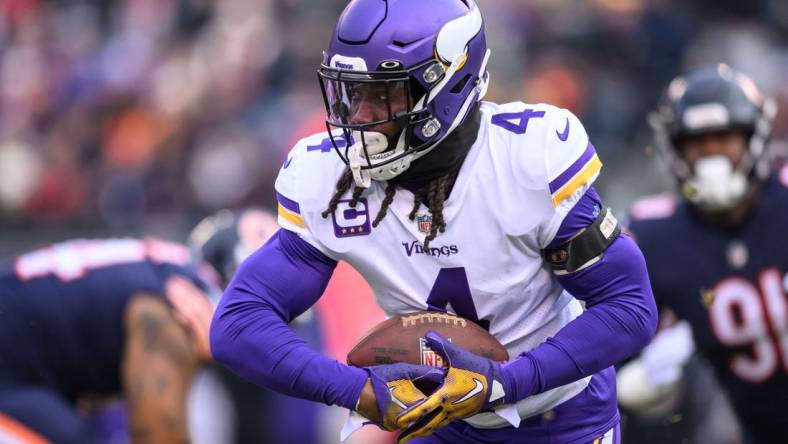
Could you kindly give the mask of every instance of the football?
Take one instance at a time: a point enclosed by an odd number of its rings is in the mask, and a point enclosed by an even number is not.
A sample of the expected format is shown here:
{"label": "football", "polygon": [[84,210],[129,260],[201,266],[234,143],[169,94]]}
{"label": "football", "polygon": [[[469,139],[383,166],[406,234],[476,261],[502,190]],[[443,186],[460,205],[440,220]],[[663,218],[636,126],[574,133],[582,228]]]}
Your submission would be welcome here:
{"label": "football", "polygon": [[428,347],[423,337],[428,330],[433,330],[447,338],[456,345],[474,354],[497,361],[505,361],[509,359],[508,352],[498,340],[480,326],[464,318],[446,313],[425,311],[393,317],[373,327],[353,348],[348,354],[347,363],[357,367],[361,367],[402,362],[440,367],[445,367],[442,358]]}

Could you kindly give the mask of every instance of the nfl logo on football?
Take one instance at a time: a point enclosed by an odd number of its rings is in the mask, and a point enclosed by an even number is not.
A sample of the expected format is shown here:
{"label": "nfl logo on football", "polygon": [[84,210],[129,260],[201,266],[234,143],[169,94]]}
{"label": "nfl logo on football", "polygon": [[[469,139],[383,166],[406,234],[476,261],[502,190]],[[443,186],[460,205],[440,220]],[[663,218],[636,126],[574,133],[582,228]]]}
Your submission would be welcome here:
{"label": "nfl logo on football", "polygon": [[417,220],[418,226],[419,231],[423,233],[430,233],[432,224],[432,215],[426,214],[428,215],[421,215],[417,216]]}
{"label": "nfl logo on football", "polygon": [[442,357],[431,349],[424,338],[419,338],[420,346],[421,365],[436,367],[441,368],[445,368],[446,366]]}

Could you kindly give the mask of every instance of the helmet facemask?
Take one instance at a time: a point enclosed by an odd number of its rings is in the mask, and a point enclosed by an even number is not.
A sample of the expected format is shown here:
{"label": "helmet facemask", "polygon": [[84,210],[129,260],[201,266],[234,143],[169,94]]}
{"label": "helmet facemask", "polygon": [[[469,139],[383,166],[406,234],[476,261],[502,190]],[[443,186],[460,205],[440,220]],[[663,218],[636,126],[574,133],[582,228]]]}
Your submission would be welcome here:
{"label": "helmet facemask", "polygon": [[[323,63],[318,73],[327,113],[326,124],[333,147],[342,160],[351,168],[357,186],[368,187],[371,180],[389,180],[407,169],[415,156],[435,142],[438,127],[429,125],[430,115],[423,107],[416,108],[417,100],[416,95],[425,96],[422,87],[411,79],[415,73],[437,63],[430,60],[408,70],[401,70],[401,62],[389,61],[381,63],[392,70],[350,71],[333,68]],[[435,128],[431,135],[428,129],[424,138],[414,137],[414,127],[423,123],[425,128]],[[381,127],[387,127],[389,135],[381,132]]]}
{"label": "helmet facemask", "polygon": [[[428,153],[466,118],[473,105],[483,97],[487,87],[486,65],[489,55],[484,39],[482,17],[477,7],[470,1],[467,12],[446,22],[435,34],[431,53],[422,52],[418,59],[388,49],[375,53],[389,55],[372,70],[368,70],[365,58],[341,55],[339,50],[326,54],[318,73],[327,113],[326,123],[330,138],[337,153],[352,171],[355,184],[360,187],[368,187],[372,180],[387,181],[406,171],[412,162]],[[354,113],[362,104],[357,100],[371,100],[366,106],[376,108],[378,112],[371,117],[361,118]],[[381,126],[395,124],[396,131],[380,132]],[[346,51],[362,50],[357,47],[344,47]]]}
{"label": "helmet facemask", "polygon": [[[674,80],[668,88],[665,101],[658,111],[649,115],[649,123],[654,131],[656,149],[664,163],[676,178],[683,197],[703,211],[711,213],[731,210],[742,202],[754,185],[764,180],[769,175],[769,160],[766,147],[771,131],[772,121],[776,112],[776,105],[772,99],[761,96],[750,79],[733,71],[725,65],[718,65],[715,70],[706,69],[705,76],[717,71],[719,79],[710,80],[706,77],[705,84],[695,80],[705,73],[699,69],[695,79],[690,75],[687,79],[680,77]],[[744,135],[745,145],[742,157],[734,164],[733,160],[724,155],[709,155],[701,158],[691,165],[684,158],[681,145],[689,137],[724,131],[738,131]],[[682,102],[685,94],[690,94],[690,89],[708,87],[714,80],[720,84],[723,80],[730,83],[724,86],[731,89],[740,88],[741,96],[730,104],[733,94],[705,93],[702,101],[697,97],[689,103]],[[735,113],[749,107],[750,111],[745,115]]]}

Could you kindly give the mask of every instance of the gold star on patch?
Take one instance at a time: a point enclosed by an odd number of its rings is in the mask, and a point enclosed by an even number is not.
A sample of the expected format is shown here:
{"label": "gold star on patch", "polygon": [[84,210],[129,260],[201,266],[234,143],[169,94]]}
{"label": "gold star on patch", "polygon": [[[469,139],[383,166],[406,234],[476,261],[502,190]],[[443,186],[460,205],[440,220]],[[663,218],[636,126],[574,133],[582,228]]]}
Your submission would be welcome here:
{"label": "gold star on patch", "polygon": [[351,228],[350,231],[350,233],[355,233],[355,229],[353,228]]}
{"label": "gold star on patch", "polygon": [[347,233],[347,229],[342,228],[344,229],[342,229],[342,234],[346,234]]}
{"label": "gold star on patch", "polygon": [[714,301],[715,295],[713,291],[705,289],[701,289],[701,297],[703,304],[707,307],[711,306]]}

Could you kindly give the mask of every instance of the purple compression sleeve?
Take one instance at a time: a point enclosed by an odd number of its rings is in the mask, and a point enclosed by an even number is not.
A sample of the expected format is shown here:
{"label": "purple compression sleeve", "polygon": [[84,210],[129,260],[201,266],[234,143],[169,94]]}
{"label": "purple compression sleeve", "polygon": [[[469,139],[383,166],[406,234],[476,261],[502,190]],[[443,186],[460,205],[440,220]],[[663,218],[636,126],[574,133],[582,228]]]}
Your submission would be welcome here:
{"label": "purple compression sleeve", "polygon": [[336,265],[335,261],[327,257],[293,233],[281,229],[268,243],[248,258],[240,267],[225,291],[214,316],[210,330],[211,349],[215,360],[252,382],[288,395],[353,409],[368,376],[365,370],[344,365],[311,349],[286,324],[314,304],[324,291]]}
{"label": "purple compression sleeve", "polygon": [[[543,392],[593,374],[615,364],[638,351],[650,341],[656,330],[657,312],[642,253],[630,237],[622,234],[606,251],[600,261],[582,270],[557,277],[563,287],[577,298],[586,301],[587,310],[559,331],[555,336],[503,366],[502,372],[509,388],[506,399],[509,404],[534,394]],[[592,187],[566,217],[553,245],[564,242],[580,229],[591,224],[600,208],[600,199]]]}
{"label": "purple compression sleeve", "polygon": [[548,248],[556,248],[573,237],[580,231],[593,223],[602,207],[601,199],[594,187],[590,187],[565,217],[557,233]]}

